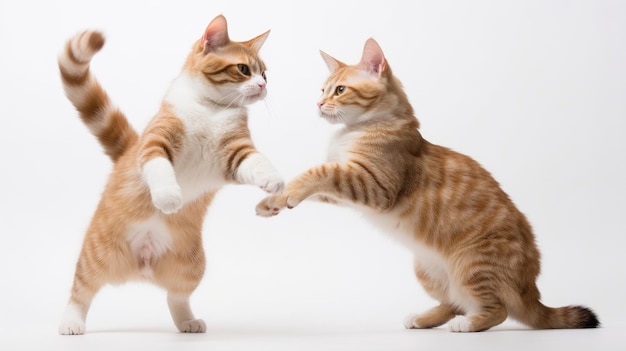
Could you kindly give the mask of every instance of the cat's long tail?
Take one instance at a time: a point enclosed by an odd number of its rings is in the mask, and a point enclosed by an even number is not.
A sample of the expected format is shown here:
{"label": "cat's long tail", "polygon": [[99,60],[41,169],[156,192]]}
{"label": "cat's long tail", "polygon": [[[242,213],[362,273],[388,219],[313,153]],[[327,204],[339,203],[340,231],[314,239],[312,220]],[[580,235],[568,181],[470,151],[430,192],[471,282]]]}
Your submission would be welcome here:
{"label": "cat's long tail", "polygon": [[138,134],[132,127],[123,113],[113,105],[109,97],[90,71],[90,63],[93,56],[103,47],[105,40],[102,33],[95,31],[83,31],[68,40],[63,51],[57,57],[63,85],[66,95],[78,111],[82,120],[104,148],[105,153],[115,162],[138,138]]}
{"label": "cat's long tail", "polygon": [[594,328],[598,327],[600,323],[595,313],[589,308],[582,306],[569,306],[553,308],[545,306],[539,300],[533,300],[523,314],[517,317],[522,321],[526,323],[532,327],[538,329],[567,329]]}

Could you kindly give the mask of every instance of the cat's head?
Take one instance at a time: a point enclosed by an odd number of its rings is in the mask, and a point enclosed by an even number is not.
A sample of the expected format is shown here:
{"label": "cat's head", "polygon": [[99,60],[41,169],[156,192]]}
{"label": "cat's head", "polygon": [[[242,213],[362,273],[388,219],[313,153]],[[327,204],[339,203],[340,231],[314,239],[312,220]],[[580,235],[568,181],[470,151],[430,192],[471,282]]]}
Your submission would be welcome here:
{"label": "cat's head", "polygon": [[269,31],[247,41],[239,42],[230,40],[228,33],[226,18],[220,14],[210,22],[201,38],[194,45],[185,65],[185,68],[196,84],[203,97],[208,99],[220,105],[231,106],[243,106],[263,99],[267,93],[266,66],[259,56],[259,51],[269,34]]}
{"label": "cat's head", "polygon": [[381,48],[375,40],[370,38],[366,41],[360,62],[354,65],[348,65],[332,57],[320,50],[323,59],[330,70],[330,74],[323,86],[321,99],[317,103],[320,115],[332,123],[341,123],[349,125],[366,121],[394,118],[407,115],[412,117],[413,112],[400,83],[393,75]]}

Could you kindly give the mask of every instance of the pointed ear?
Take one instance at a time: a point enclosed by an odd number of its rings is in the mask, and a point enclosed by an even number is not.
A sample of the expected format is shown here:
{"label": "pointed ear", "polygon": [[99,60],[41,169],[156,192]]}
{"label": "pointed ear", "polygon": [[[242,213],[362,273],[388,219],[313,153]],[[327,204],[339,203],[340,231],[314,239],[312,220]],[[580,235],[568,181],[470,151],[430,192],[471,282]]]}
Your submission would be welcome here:
{"label": "pointed ear", "polygon": [[243,42],[243,44],[248,46],[252,49],[258,53],[269,35],[270,31],[271,30],[269,30],[264,33],[252,39],[245,42]]}
{"label": "pointed ear", "polygon": [[329,69],[331,73],[344,66],[346,65],[342,62],[336,59],[324,52],[320,50],[320,53],[322,57]]}
{"label": "pointed ear", "polygon": [[200,43],[202,46],[204,54],[206,54],[212,51],[229,43],[230,41],[228,34],[226,18],[222,15],[219,15],[210,22],[205,31]]}
{"label": "pointed ear", "polygon": [[370,37],[366,42],[363,51],[362,57],[358,65],[360,67],[368,73],[375,76],[379,79],[386,68],[386,60],[383,53],[381,48],[375,40]]}

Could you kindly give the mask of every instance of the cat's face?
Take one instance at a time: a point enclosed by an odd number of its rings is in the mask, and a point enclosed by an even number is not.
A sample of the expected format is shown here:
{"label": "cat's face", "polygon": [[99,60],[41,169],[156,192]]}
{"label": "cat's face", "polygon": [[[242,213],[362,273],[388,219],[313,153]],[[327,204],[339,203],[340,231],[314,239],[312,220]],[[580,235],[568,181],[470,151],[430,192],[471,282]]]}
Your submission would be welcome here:
{"label": "cat's face", "polygon": [[361,60],[357,65],[347,65],[325,53],[321,52],[323,58],[329,68],[331,73],[322,87],[322,95],[317,104],[320,116],[324,118],[331,123],[342,123],[348,125],[380,117],[386,106],[384,103],[387,98],[387,77],[384,73],[386,68],[386,62],[381,50],[373,39],[369,39],[366,43]]}
{"label": "cat's face", "polygon": [[259,50],[269,34],[269,31],[245,42],[234,42],[229,39],[224,16],[218,16],[208,26],[203,36],[194,46],[186,65],[199,89],[206,98],[218,104],[226,106],[243,106],[263,99],[267,94],[267,87],[266,66],[259,56]]}

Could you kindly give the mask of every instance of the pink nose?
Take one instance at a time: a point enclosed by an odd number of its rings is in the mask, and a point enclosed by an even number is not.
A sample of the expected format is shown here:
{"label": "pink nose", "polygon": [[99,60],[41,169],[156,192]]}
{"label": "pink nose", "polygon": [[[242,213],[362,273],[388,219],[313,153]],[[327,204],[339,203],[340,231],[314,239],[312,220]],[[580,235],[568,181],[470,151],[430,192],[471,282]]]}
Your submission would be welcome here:
{"label": "pink nose", "polygon": [[258,86],[262,89],[264,89],[266,87],[266,83],[264,82],[260,83],[258,83]]}
{"label": "pink nose", "polygon": [[324,102],[322,101],[318,101],[317,103],[317,107],[320,108],[324,105]]}

